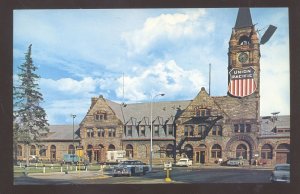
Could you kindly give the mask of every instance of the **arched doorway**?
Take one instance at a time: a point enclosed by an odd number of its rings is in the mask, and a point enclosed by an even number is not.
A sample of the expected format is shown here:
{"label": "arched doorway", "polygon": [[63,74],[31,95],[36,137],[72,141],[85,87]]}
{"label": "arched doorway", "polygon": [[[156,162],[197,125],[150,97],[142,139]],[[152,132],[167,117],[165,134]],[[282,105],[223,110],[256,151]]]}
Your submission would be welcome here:
{"label": "arched doorway", "polygon": [[93,150],[93,146],[89,144],[87,147],[87,151],[86,149],[87,156],[89,160],[89,162],[92,162]]}
{"label": "arched doorway", "polygon": [[50,159],[51,161],[55,161],[56,159],[56,146],[55,145],[51,145],[50,150]]}
{"label": "arched doorway", "polygon": [[236,158],[240,158],[247,159],[247,146],[243,144],[239,144],[236,149]]}
{"label": "arched doorway", "polygon": [[105,157],[104,146],[101,144],[98,145],[97,156],[97,162],[101,162],[100,163],[105,161]]}
{"label": "arched doorway", "polygon": [[200,144],[199,146],[195,148],[195,163],[202,164],[204,164],[206,161],[206,150],[207,148],[205,144]]}
{"label": "arched doorway", "polygon": [[193,160],[193,147],[189,144],[188,144],[184,146],[184,153],[189,159]]}
{"label": "arched doorway", "polygon": [[280,143],[277,147],[276,152],[276,164],[286,163],[290,163],[290,145],[285,143],[281,144]]}
{"label": "arched doorway", "polygon": [[126,150],[126,157],[131,159],[132,157],[133,159],[133,146],[131,144],[127,144],[126,147],[125,152]]}
{"label": "arched doorway", "polygon": [[108,151],[114,151],[115,150],[115,146],[112,144],[110,144],[108,148]]}

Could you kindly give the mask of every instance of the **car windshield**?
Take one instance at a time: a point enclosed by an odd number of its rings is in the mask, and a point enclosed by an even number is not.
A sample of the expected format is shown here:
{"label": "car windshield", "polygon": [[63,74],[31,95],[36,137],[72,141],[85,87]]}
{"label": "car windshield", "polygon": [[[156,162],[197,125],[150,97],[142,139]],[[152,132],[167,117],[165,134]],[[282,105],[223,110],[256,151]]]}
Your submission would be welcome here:
{"label": "car windshield", "polygon": [[278,166],[274,168],[276,169],[274,170],[281,171],[289,171],[290,170],[290,166]]}

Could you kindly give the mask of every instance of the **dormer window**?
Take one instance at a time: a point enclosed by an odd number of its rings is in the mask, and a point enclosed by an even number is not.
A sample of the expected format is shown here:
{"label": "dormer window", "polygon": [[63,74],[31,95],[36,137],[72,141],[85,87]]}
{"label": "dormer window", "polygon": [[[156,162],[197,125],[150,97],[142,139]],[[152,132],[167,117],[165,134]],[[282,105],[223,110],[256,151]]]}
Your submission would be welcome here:
{"label": "dormer window", "polygon": [[98,121],[107,120],[107,113],[105,112],[99,111],[95,113],[94,116],[95,121]]}
{"label": "dormer window", "polygon": [[198,117],[210,116],[211,114],[211,110],[206,108],[202,108],[196,107],[195,110],[195,116]]}

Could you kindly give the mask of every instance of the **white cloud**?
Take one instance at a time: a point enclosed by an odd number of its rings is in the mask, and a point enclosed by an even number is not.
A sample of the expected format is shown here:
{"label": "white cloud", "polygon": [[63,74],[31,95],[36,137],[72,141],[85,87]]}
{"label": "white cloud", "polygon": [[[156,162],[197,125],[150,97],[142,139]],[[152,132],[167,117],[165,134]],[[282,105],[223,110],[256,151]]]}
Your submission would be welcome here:
{"label": "white cloud", "polygon": [[55,100],[49,101],[45,104],[44,108],[47,114],[47,118],[49,122],[51,125],[56,124],[62,124],[60,123],[67,124],[71,124],[72,123],[72,119],[71,114],[76,114],[75,123],[80,123],[81,121],[84,117],[90,106],[90,98],[76,98],[78,99],[62,100]]}
{"label": "white cloud", "polygon": [[87,77],[79,81],[69,78],[64,78],[56,80],[50,79],[41,78],[40,83],[41,87],[44,88],[55,90],[67,93],[76,94],[83,94],[90,93],[95,91],[99,80],[95,79],[92,79],[91,77]]}
{"label": "white cloud", "polygon": [[205,9],[194,9],[184,13],[166,14],[162,14],[157,17],[151,17],[146,20],[142,29],[138,29],[134,31],[123,33],[123,39],[125,40],[128,47],[128,54],[129,56],[147,51],[152,45],[158,43],[162,40],[167,41],[172,41],[176,42],[180,38],[190,38],[201,37],[214,30],[214,24],[208,20],[201,20],[201,17],[205,15]]}
{"label": "white cloud", "polygon": [[[194,98],[195,93],[204,85],[206,84],[204,80],[201,72],[197,70],[184,70],[172,60],[158,63],[157,64],[146,69],[139,74],[134,76],[124,76],[124,91],[126,99],[132,102],[149,100],[149,96],[154,93],[162,92],[166,94],[166,99],[175,99],[175,96],[179,95],[183,97],[183,99],[189,99]],[[117,97],[121,98],[123,95],[123,79],[121,76],[118,80],[120,86],[115,90]]]}

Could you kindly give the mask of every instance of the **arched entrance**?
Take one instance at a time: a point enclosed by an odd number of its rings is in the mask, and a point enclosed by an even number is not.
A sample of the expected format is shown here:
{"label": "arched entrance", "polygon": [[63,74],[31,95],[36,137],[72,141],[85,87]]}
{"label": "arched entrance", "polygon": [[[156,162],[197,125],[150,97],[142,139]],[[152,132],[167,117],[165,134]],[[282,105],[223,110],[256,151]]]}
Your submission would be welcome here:
{"label": "arched entrance", "polygon": [[247,158],[247,146],[243,144],[239,144],[236,149],[236,158],[248,159]]}
{"label": "arched entrance", "polygon": [[252,160],[253,154],[254,151],[257,150],[257,145],[255,141],[248,135],[242,134],[232,137],[227,143],[224,152],[225,157],[229,158],[242,157],[250,162]]}
{"label": "arched entrance", "polygon": [[126,147],[125,152],[126,150],[126,157],[131,159],[132,157],[133,159],[133,146],[131,144],[127,144]]}
{"label": "arched entrance", "polygon": [[100,163],[105,161],[105,159],[104,146],[101,144],[98,145],[97,156],[97,162],[101,162]]}
{"label": "arched entrance", "polygon": [[92,162],[93,148],[93,146],[89,144],[87,147],[87,151],[86,149],[88,160],[89,158],[89,162]]}
{"label": "arched entrance", "polygon": [[114,151],[115,150],[115,146],[112,144],[110,144],[108,148],[108,151]]}
{"label": "arched entrance", "polygon": [[276,164],[286,163],[290,163],[290,145],[285,143],[281,144],[280,143],[277,147],[276,152]]}
{"label": "arched entrance", "polygon": [[189,159],[193,160],[193,147],[189,144],[188,144],[184,146],[184,153]]}
{"label": "arched entrance", "polygon": [[56,159],[56,146],[55,145],[51,145],[50,150],[50,159],[51,161],[55,161]]}

